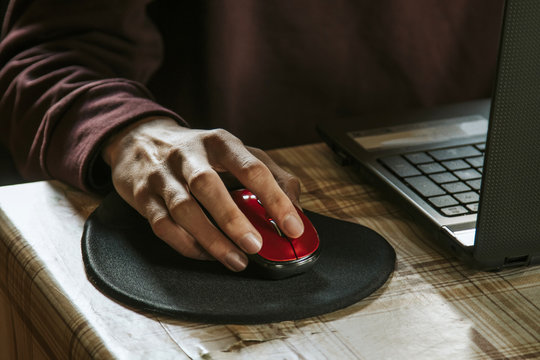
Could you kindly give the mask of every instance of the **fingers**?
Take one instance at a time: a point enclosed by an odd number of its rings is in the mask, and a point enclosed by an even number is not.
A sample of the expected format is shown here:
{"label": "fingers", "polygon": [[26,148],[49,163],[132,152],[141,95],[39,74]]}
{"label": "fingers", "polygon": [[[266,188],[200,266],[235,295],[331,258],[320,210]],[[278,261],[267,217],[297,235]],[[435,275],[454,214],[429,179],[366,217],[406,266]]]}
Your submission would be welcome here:
{"label": "fingers", "polygon": [[[155,121],[136,128],[126,134],[121,146],[115,146],[109,158],[113,176],[113,182],[120,195],[148,220],[155,234],[181,254],[196,259],[216,259],[233,271],[243,270],[248,262],[246,253],[257,253],[262,245],[261,236],[233,201],[226,186],[216,171],[228,171],[259,198],[269,214],[275,219],[282,230],[290,237],[299,237],[303,231],[303,225],[293,205],[298,203],[300,188],[297,180],[278,166],[263,152],[257,149],[248,149],[234,136],[223,130],[204,131],[179,128],[167,121]],[[215,226],[206,215],[201,206],[206,209],[213,219]]]}
{"label": "fingers", "polygon": [[241,271],[247,266],[248,260],[245,254],[228,239],[210,222],[194,198],[181,186],[167,185],[162,193],[163,199],[158,199],[150,197],[135,207],[143,207],[143,214],[149,222],[155,235],[164,241],[184,256],[202,260],[216,259],[234,271]]}
{"label": "fingers", "polygon": [[227,189],[216,172],[201,158],[200,159],[187,161],[183,168],[187,182],[190,191],[211,215],[221,230],[243,250],[248,253],[257,253],[260,249],[262,245],[262,239],[258,232],[238,208],[232,199]]}
{"label": "fingers", "polygon": [[[183,255],[194,259],[205,260],[211,260],[215,258],[201,247],[194,237],[192,236],[169,217],[167,213],[163,217],[155,218],[148,220],[155,235],[161,239],[178,252]],[[166,213],[165,208],[163,212]]]}
{"label": "fingers", "polygon": [[242,271],[247,265],[248,261],[246,255],[241,251],[216,228],[208,219],[193,197],[188,194],[183,194],[176,192],[174,194],[166,195],[166,204],[173,220],[191,234],[206,251],[216,259],[224,264],[230,269],[234,271]]}
{"label": "fingers", "polygon": [[[230,141],[226,143],[229,147],[228,151],[221,151],[215,154],[215,160],[234,175],[242,184],[257,196],[267,211],[277,222],[279,227],[284,231],[287,236],[294,238],[301,236],[304,230],[303,224],[292,202],[291,198],[298,203],[299,189],[299,184],[282,170],[277,170],[278,166],[268,157],[259,152],[260,159],[249,151],[238,141]],[[290,198],[279,185],[274,176],[281,176],[282,181],[287,184],[286,191],[290,193]],[[273,169],[275,173],[273,174],[269,167]]]}
{"label": "fingers", "polygon": [[267,153],[260,149],[251,147],[246,147],[251,153],[265,164],[269,169],[273,175],[276,181],[283,191],[288,196],[295,206],[301,209],[300,202],[300,197],[301,191],[300,182],[297,178],[286,171],[274,162]]}
{"label": "fingers", "polygon": [[121,194],[141,215],[147,219],[155,235],[165,242],[179,253],[187,257],[203,260],[212,260],[213,258],[205,249],[201,247],[194,237],[186,231],[174,221],[170,217],[169,212],[163,200],[155,196],[150,196],[150,191],[145,191],[145,194],[139,193],[132,196]]}

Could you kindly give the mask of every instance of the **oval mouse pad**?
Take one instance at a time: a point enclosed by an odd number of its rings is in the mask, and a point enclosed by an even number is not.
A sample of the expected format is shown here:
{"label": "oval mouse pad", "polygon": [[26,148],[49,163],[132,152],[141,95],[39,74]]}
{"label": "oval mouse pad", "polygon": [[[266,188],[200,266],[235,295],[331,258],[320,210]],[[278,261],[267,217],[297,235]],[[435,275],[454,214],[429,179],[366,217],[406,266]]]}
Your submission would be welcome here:
{"label": "oval mouse pad", "polygon": [[304,211],[317,230],[320,238],[321,255],[318,261],[308,273],[280,280],[270,280],[258,277],[251,267],[241,273],[233,273],[217,262],[191,260],[180,255],[154,235],[146,220],[113,192],[107,196],[86,221],[82,238],[82,254],[88,278],[102,292],[123,304],[142,310],[183,320],[212,323],[251,324],[295,320],[323,314],[343,308],[359,301],[383,285],[393,270],[395,262],[395,252],[385,239],[372,230],[363,226],[323,216],[309,211]]}

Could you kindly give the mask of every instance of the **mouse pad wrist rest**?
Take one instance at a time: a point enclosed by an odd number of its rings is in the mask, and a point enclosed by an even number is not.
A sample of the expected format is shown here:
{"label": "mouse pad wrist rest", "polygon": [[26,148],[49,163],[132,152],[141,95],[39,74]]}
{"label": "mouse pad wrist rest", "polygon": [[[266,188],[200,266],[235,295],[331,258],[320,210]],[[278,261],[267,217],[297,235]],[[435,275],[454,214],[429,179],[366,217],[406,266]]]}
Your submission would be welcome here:
{"label": "mouse pad wrist rest", "polygon": [[327,217],[305,210],[306,214],[317,230],[320,240],[320,258],[311,270],[303,274],[280,280],[270,280],[258,277],[251,267],[241,273],[232,273],[217,261],[198,261],[183,257],[155,236],[146,220],[133,209],[114,191],[107,196],[86,221],[81,243],[83,260],[88,278],[100,291],[121,303],[142,310],[183,320],[212,323],[252,324],[294,320],[319,315],[337,310],[355,303],[367,296],[384,284],[394,268],[395,252],[385,239],[372,230],[360,225]]}

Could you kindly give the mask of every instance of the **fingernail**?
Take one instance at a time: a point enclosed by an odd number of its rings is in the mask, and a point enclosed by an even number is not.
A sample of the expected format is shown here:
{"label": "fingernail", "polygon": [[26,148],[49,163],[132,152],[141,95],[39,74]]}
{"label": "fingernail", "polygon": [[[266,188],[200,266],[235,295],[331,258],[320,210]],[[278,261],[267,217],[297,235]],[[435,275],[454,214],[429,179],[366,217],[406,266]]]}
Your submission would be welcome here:
{"label": "fingernail", "polygon": [[283,229],[289,236],[294,238],[299,237],[303,233],[304,229],[303,223],[298,219],[298,217],[291,214],[290,214],[285,217],[283,224],[284,229]]}
{"label": "fingernail", "polygon": [[261,249],[262,245],[262,240],[256,236],[252,233],[248,233],[240,240],[240,244],[243,249],[248,253],[256,253]]}
{"label": "fingernail", "polygon": [[225,256],[224,260],[226,264],[231,270],[236,271],[240,271],[244,270],[247,265],[248,261],[245,255],[240,255],[239,253],[235,252],[230,252]]}

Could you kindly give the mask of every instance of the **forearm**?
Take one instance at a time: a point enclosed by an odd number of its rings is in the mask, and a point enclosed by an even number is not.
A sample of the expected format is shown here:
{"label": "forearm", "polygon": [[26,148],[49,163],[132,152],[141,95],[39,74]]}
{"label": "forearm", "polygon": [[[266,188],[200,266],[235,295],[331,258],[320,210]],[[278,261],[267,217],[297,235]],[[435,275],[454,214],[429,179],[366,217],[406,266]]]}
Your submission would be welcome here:
{"label": "forearm", "polygon": [[155,103],[143,85],[160,62],[161,48],[159,35],[145,16],[146,0],[108,1],[43,1],[15,1],[6,19],[5,34],[0,49],[0,90],[3,95],[0,104],[0,134],[2,140],[10,150],[22,175],[30,179],[57,178],[82,188],[91,188],[91,166],[94,160],[99,159],[99,150],[104,140],[126,124],[153,115],[166,116],[181,121],[178,116]]}
{"label": "forearm", "polygon": [[[24,176],[31,178],[53,177],[82,188],[91,189],[100,179],[92,176],[92,169],[105,168],[105,160],[110,167],[111,173],[101,179],[110,179],[121,196],[148,220],[155,234],[183,255],[198,259],[216,258],[233,271],[241,271],[248,262],[245,252],[256,253],[262,245],[261,236],[234,202],[220,176],[223,171],[233,176],[261,200],[269,214],[288,237],[296,238],[303,233],[303,224],[293,203],[298,201],[300,187],[297,179],[281,169],[259,150],[246,148],[241,140],[223,129],[207,130],[189,129],[179,116],[157,105],[142,85],[160,62],[159,36],[145,18],[146,0],[43,0],[37,1],[15,0],[25,6],[12,14],[22,14],[16,19],[8,19],[8,31],[0,49],[0,90],[4,95],[0,103],[0,131],[3,140],[8,144]],[[206,213],[210,215],[219,229],[211,222]]]}

